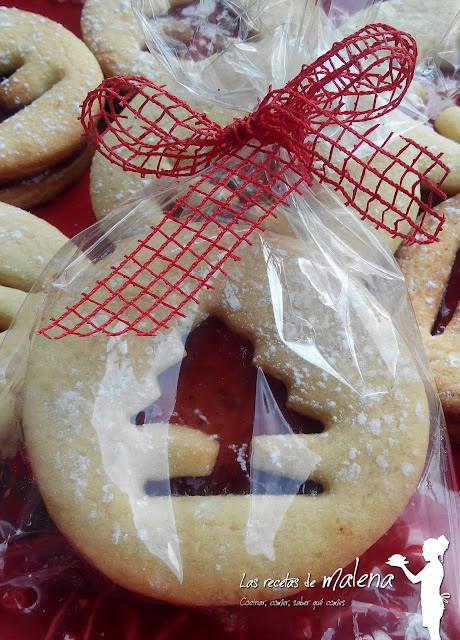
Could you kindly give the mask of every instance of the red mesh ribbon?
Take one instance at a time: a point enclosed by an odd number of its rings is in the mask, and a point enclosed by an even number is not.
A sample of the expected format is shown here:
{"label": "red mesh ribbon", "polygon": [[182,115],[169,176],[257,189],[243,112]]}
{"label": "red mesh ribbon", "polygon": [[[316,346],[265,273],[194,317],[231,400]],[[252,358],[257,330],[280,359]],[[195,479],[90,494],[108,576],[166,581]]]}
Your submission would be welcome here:
{"label": "red mesh ribbon", "polygon": [[[340,193],[349,207],[353,207],[363,218],[412,244],[433,242],[441,228],[443,217],[431,209],[433,194],[446,197],[425,175],[437,165],[441,166],[444,178],[448,171],[438,157],[406,138],[394,155],[369,138],[379,125],[374,120],[398,107],[412,79],[416,60],[416,44],[410,36],[384,24],[369,25],[336,45],[313,64],[302,68],[300,74],[282,89],[269,91],[254,113],[223,128],[190,108],[186,103],[144,79],[115,77],[106,81],[86,98],[81,119],[99,152],[124,169],[155,176],[196,176],[195,180],[146,237],[139,241],[139,246],[90,291],[38,333],[57,339],[69,334],[85,336],[100,332],[115,336],[132,329],[139,335],[153,335],[159,327],[166,327],[191,299],[198,303],[197,296],[230,257],[236,260],[235,250],[272,215],[280,203],[288,204],[288,197],[303,182],[310,186],[315,179]],[[135,137],[119,114],[120,104],[144,124],[144,133]],[[99,133],[95,121],[100,115],[119,142],[111,147]],[[434,235],[423,229],[426,216],[433,215],[439,222]],[[424,204],[416,193],[422,180],[429,189],[428,204]],[[415,167],[421,156],[428,156],[430,166],[423,176]],[[347,170],[351,160],[362,167],[358,181]],[[415,201],[422,211],[416,224],[408,214]],[[375,219],[369,212],[377,201],[384,210],[381,219]],[[403,176],[398,186],[388,176],[396,165]],[[401,193],[408,197],[406,209],[400,212],[396,203]],[[142,97],[141,107],[135,108],[129,103],[135,94]],[[152,122],[143,111],[155,108],[159,115]],[[399,230],[402,221],[408,221],[412,231],[408,234]],[[230,194],[226,199],[216,195],[224,185]],[[248,213],[255,204],[260,215],[254,220]],[[235,232],[235,224],[246,222],[245,232]],[[367,123],[365,133],[356,131],[356,123]],[[159,273],[150,266],[157,260],[164,267]],[[220,249],[218,261],[212,262],[211,250]],[[387,220],[389,212],[398,214],[391,227]],[[178,235],[189,229],[188,240],[184,244]],[[365,186],[371,174],[375,185],[372,190]],[[221,242],[231,234],[231,244]],[[384,195],[389,185],[391,197]],[[207,232],[212,224],[213,236]]]}

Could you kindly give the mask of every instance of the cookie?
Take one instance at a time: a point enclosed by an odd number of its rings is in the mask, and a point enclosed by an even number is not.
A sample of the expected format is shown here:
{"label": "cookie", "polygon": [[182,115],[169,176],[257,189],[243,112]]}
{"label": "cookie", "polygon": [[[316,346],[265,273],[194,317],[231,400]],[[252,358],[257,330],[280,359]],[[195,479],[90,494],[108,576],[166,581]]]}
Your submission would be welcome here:
{"label": "cookie", "polygon": [[[143,179],[139,174],[127,171],[112,163],[96,151],[92,164],[91,171],[90,190],[93,209],[97,218],[102,218],[142,188],[150,184],[155,184],[156,180],[150,176]],[[392,161],[381,155],[372,159],[372,166],[396,184],[402,186],[408,193],[420,198],[420,190],[414,174],[405,172],[401,164],[391,167]],[[363,185],[370,192],[368,197],[364,191],[356,197],[361,208],[368,211],[376,219],[381,219],[386,206],[372,197],[379,179],[367,170],[364,175]],[[395,154],[401,154],[400,158],[409,165],[413,162],[417,150],[409,148],[401,138],[397,137],[386,146],[387,150]],[[357,181],[362,180],[363,170],[361,164],[350,160],[347,164],[347,174],[343,180],[344,190],[352,193],[354,187],[348,176]],[[135,136],[143,134],[144,119],[137,119],[129,109],[125,109],[122,113],[124,123],[130,126],[130,134]],[[379,229],[375,232],[390,248],[393,253],[401,243],[401,237],[392,238],[385,229]],[[221,112],[215,110],[208,115],[224,127],[235,114]],[[385,184],[384,190],[380,184],[380,193],[387,202],[393,202],[395,190],[390,184]],[[400,192],[397,202],[400,209],[405,211],[409,204],[410,196]],[[153,121],[159,116],[154,107],[143,108],[143,116]],[[114,133],[109,132],[104,137],[104,144],[110,147],[118,144]],[[388,211],[385,215],[385,224],[391,228],[398,216]],[[415,201],[410,208],[410,217],[415,220],[419,210]],[[409,223],[404,222],[399,225],[399,232],[406,233],[410,231]],[[131,102],[134,107],[142,104],[143,100],[139,95]],[[147,168],[155,167],[157,160],[151,159],[146,163]],[[121,148],[117,151],[123,156],[130,154],[129,150]],[[283,233],[292,234],[288,225],[284,224]],[[167,130],[169,124],[168,118],[163,117],[162,122]],[[338,192],[336,196],[344,202],[346,197]],[[330,148],[323,148],[324,156],[328,156]],[[372,224],[365,222],[373,228]],[[277,231],[282,231],[278,226]]]}
{"label": "cookie", "polygon": [[14,410],[12,400],[6,396],[6,389],[15,373],[14,368],[8,363],[32,327],[33,317],[28,315],[26,319],[22,318],[4,342],[5,332],[12,323],[27,294],[46,265],[56,252],[68,240],[65,236],[45,221],[27,212],[0,202],[0,370],[5,366],[4,374],[0,379],[0,450],[4,456],[13,449],[18,435],[12,415]]}
{"label": "cookie", "polygon": [[[159,86],[165,86],[169,91],[183,95],[183,90],[148,51],[141,30],[129,4],[121,0],[87,0],[82,13],[82,31],[84,39],[99,61],[106,76],[121,75],[139,75],[147,78]],[[96,152],[91,171],[91,198],[96,217],[101,218],[143,187],[155,182],[155,178],[142,179],[140,175],[131,174],[114,165]],[[171,11],[183,10],[183,14],[169,17],[163,4],[155,2],[150,5],[152,11],[168,24],[168,35],[180,41],[184,36],[181,25],[187,26],[193,18],[196,2],[172,3]],[[261,25],[268,31],[286,19],[287,9],[284,2],[272,4],[262,9],[259,5],[245,8],[246,19]],[[189,94],[183,98],[197,111],[206,113],[210,119],[222,125],[228,124],[235,118],[244,116],[242,112],[197,101]],[[223,7],[217,1],[216,12],[231,16],[233,25],[240,23],[232,14],[233,9],[227,4]],[[136,136],[141,126],[128,110],[121,114],[132,123],[132,131]],[[199,71],[199,63],[188,60],[182,60],[182,71]],[[311,15],[314,3],[310,2],[306,8],[304,3],[295,4],[293,9]],[[211,37],[206,66],[215,54]],[[109,134],[104,138],[109,145],[115,138]],[[142,101],[138,99],[136,104],[140,105]]]}
{"label": "cookie", "polygon": [[[302,270],[306,248],[292,239],[269,233],[251,235],[252,247],[243,243],[235,253],[242,259],[225,263],[226,277],[219,272],[210,283],[216,288],[199,292],[200,304],[183,307],[186,318],[151,337],[128,334],[109,337],[99,333],[89,337],[68,336],[58,341],[36,335],[30,354],[24,392],[23,432],[34,473],[49,511],[58,526],[86,558],[117,583],[141,594],[176,603],[196,605],[237,604],[241,597],[240,582],[244,573],[251,576],[325,575],[360,555],[392,525],[416,488],[426,459],[429,420],[427,400],[417,367],[391,322],[380,315],[369,291],[356,281],[349,281],[350,317],[360,367],[349,356],[342,325]],[[208,389],[192,363],[202,347],[208,354],[208,365],[198,361],[203,376],[211,365],[210,379],[219,382],[214,366],[239,380],[241,373],[228,364],[225,348],[198,336],[214,320],[222,324],[225,344],[228,330],[246,342],[238,357],[249,353],[246,369],[257,379],[247,440],[238,440],[237,397],[223,384],[219,393],[211,393],[211,402],[221,397],[223,412],[206,413],[196,401],[196,392],[205,397]],[[323,428],[304,431],[287,427],[271,392],[270,376],[287,387],[287,408],[315,420]],[[42,327],[81,297],[74,282],[71,290],[56,296],[40,321]],[[139,243],[135,236],[98,263],[98,280]],[[250,489],[229,490],[221,455],[240,470],[242,482],[253,483]],[[387,322],[394,349],[382,352],[372,327],[380,321]],[[251,593],[256,598],[278,598],[293,590],[273,590],[261,585]],[[289,290],[289,298],[274,318],[271,296],[283,297]],[[188,419],[174,403],[179,396],[191,404]],[[189,366],[189,384],[181,388],[181,376]],[[155,273],[164,268],[160,259],[148,266]],[[324,355],[312,356],[314,344],[324,346]],[[136,277],[136,289],[147,284],[148,276]],[[183,246],[191,234],[187,230],[177,236]],[[188,267],[193,258],[181,257],[180,268]],[[218,430],[218,420],[229,420],[228,428]],[[324,368],[311,363],[309,352],[315,362],[324,357]],[[363,395],[353,390],[362,384],[364,375]],[[233,242],[233,237],[223,237],[219,243]],[[337,365],[344,377],[331,373]],[[217,248],[207,255],[214,262]],[[143,248],[136,258],[144,262]],[[183,288],[194,284],[185,278]],[[306,495],[295,495],[303,486]],[[163,226],[166,236],[173,229]],[[150,304],[142,298],[137,305]]]}
{"label": "cookie", "polygon": [[[399,211],[404,211],[408,210],[409,218],[414,221],[419,211],[418,204],[411,198],[420,198],[421,193],[416,174],[406,172],[401,164],[394,164],[393,160],[381,154],[362,158],[364,162],[386,177],[393,185],[388,182],[382,185],[380,179],[370,171],[365,169],[356,161],[348,161],[342,182],[345,193],[353,193],[355,189],[352,180],[360,182],[364,189],[356,194],[354,200],[362,210],[367,211],[375,220],[382,220],[390,229],[394,227],[400,215],[392,211],[387,211],[387,206],[375,199],[374,195],[377,191],[386,202],[395,202]],[[411,167],[418,152],[407,144],[402,138],[398,136],[385,146],[385,150],[397,157]],[[392,237],[388,231],[382,228],[375,229],[375,225],[367,220],[363,223],[372,228],[381,241],[388,246],[393,254],[397,249],[403,240],[399,237]],[[398,231],[407,234],[411,231],[410,222],[403,221],[398,224]],[[336,195],[342,202],[347,203],[345,195],[337,190]],[[323,149],[323,155],[327,158],[329,149]],[[397,187],[402,187],[404,191],[399,191],[397,196]],[[325,193],[324,199],[328,198]]]}
{"label": "cookie", "polygon": [[110,77],[118,75],[132,76],[132,75],[145,77],[161,85],[165,75],[162,68],[148,50],[141,30],[132,10],[130,2],[122,0],[87,0],[82,10],[81,27],[83,40],[96,57],[105,76]]}
{"label": "cookie", "polygon": [[60,25],[39,15],[2,7],[0,11],[0,20],[2,27],[0,34],[0,74],[6,77],[0,85],[0,188],[8,188],[12,183],[33,178],[78,156],[86,146],[82,127],[78,119],[81,104],[89,91],[97,86],[102,79],[102,74],[96,59],[81,41]]}
{"label": "cookie", "polygon": [[452,106],[449,107],[439,114],[435,121],[435,127],[438,132],[444,136],[460,144],[460,106]]}
{"label": "cookie", "polygon": [[[140,75],[173,92],[179,90],[179,86],[150,53],[145,44],[143,35],[130,6],[121,0],[116,0],[115,6],[113,0],[89,0],[84,6],[82,14],[82,32],[85,41],[97,58],[106,76],[121,75]],[[139,175],[124,171],[96,152],[91,169],[91,199],[96,218],[100,219],[142,188],[156,181],[151,177],[144,179]],[[199,112],[205,112],[209,118],[222,125],[228,124],[236,117],[242,117],[242,113],[237,111],[199,102],[187,97],[192,107]],[[131,111],[121,114],[132,122],[132,133],[136,135],[141,132],[142,123],[135,120]],[[106,134],[105,139],[108,145],[116,138],[111,134]],[[141,105],[142,99],[136,98],[132,105]]]}
{"label": "cookie", "polygon": [[444,300],[444,296],[460,244],[460,194],[438,206],[447,219],[439,242],[428,245],[408,247],[403,244],[395,256],[407,282],[410,296],[421,332],[430,365],[448,423],[449,432],[452,439],[460,441],[460,306],[453,310],[452,317],[441,333],[432,334],[439,310]]}

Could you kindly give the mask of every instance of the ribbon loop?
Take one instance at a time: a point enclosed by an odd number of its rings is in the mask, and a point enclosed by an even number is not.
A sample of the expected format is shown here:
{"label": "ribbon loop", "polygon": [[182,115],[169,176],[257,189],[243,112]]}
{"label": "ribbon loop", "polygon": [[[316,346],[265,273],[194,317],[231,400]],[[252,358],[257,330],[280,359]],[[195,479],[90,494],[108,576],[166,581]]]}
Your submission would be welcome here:
{"label": "ribbon loop", "polygon": [[[215,158],[214,150],[223,130],[221,126],[211,120],[203,113],[197,113],[185,102],[164,89],[141,77],[130,77],[117,76],[107,79],[96,89],[89,93],[82,106],[81,120],[87,134],[99,152],[113,163],[125,169],[145,175],[164,176],[192,176],[211,164]],[[130,126],[124,127],[127,115],[117,115],[121,112],[134,114],[142,124],[143,134],[133,136]],[[115,135],[118,144],[112,146],[107,145],[97,123],[101,119],[104,127]],[[151,159],[156,159],[155,165],[147,165]]]}
{"label": "ribbon loop", "polygon": [[[312,115],[316,112],[321,117],[326,113],[331,113],[344,122],[364,121],[378,118],[395,109],[401,102],[413,78],[417,54],[416,43],[411,36],[387,25],[377,24],[367,26],[335,45],[332,50],[317,59],[315,63],[302,69],[302,73],[286,84],[286,91],[291,94],[297,92],[305,98],[304,108]],[[317,106],[311,111],[312,102]]]}

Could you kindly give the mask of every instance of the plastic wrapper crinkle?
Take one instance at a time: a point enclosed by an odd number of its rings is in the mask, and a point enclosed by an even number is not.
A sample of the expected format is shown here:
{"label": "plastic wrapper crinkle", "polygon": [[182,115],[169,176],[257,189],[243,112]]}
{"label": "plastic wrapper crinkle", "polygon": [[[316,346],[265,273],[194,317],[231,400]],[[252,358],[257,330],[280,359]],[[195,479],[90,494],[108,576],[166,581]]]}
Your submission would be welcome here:
{"label": "plastic wrapper crinkle", "polygon": [[[384,239],[431,240],[412,212],[433,213],[418,195],[423,176],[417,169],[418,148],[405,139],[401,116],[394,113],[412,76],[404,70],[412,40],[378,24],[329,49],[347,30],[328,22],[321,8],[297,2],[232,3],[224,6],[225,29],[208,34],[201,21],[208,3],[191,7],[193,38],[174,39],[154,2],[135,3],[148,43],[183,84],[214,101],[246,108],[252,115],[223,130],[170,95],[138,80],[106,85],[85,107],[88,128],[96,102],[118,86],[117,98],[128,108],[135,88],[143,98],[136,116],[146,120],[146,137],[134,141],[110,108],[109,124],[119,135],[116,149],[104,149],[103,138],[91,131],[100,149],[121,164],[161,178],[108,217],[75,238],[55,256],[28,297],[0,349],[2,455],[1,580],[3,599],[34,619],[47,638],[160,637],[310,638],[321,640],[455,640],[460,626],[457,495],[443,419],[402,276]],[[118,603],[117,614],[98,618],[108,600]],[[187,53],[187,42],[199,42],[196,51]]]}

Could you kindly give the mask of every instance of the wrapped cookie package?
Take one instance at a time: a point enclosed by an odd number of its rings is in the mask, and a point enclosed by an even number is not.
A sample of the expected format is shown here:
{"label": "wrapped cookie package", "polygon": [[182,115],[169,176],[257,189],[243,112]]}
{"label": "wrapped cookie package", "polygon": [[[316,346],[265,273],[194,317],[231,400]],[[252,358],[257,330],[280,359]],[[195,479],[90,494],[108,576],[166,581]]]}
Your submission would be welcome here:
{"label": "wrapped cookie package", "polygon": [[[146,125],[146,136],[135,140],[110,108],[110,129],[117,132],[119,145],[109,150],[93,128],[98,147],[121,164],[160,179],[60,250],[28,297],[1,347],[4,506],[1,519],[4,594],[13,602],[33,590],[42,605],[46,586],[68,596],[48,628],[49,637],[96,637],[95,612],[104,596],[129,600],[125,637],[140,637],[146,598],[179,606],[157,615],[158,629],[176,619],[164,637],[184,637],[178,611],[209,637],[278,638],[401,640],[453,640],[460,625],[457,496],[444,422],[403,278],[383,238],[424,242],[435,240],[414,217],[436,214],[419,196],[421,182],[430,180],[415,164],[421,149],[387,136],[389,124],[402,121],[390,111],[401,102],[411,43],[405,35],[378,25],[364,29],[327,52],[323,14],[306,3],[264,3],[261,18],[255,4],[231,7],[242,18],[230,46],[220,32],[216,68],[188,74],[190,58],[178,53],[168,63],[182,68],[181,82],[215,100],[259,110],[223,129],[170,94],[137,79],[108,84],[83,108],[90,129],[95,105],[114,98],[129,106],[136,89],[149,113],[135,106]],[[99,594],[91,611],[72,599],[81,587]],[[152,3],[135,3],[151,42]],[[313,64],[301,70],[294,65],[296,47]],[[390,119],[377,131],[371,111]],[[371,80],[381,91],[358,93]],[[446,169],[433,153],[430,168]],[[315,112],[307,89],[315,84]],[[199,10],[198,15],[194,43],[201,39]],[[267,67],[270,39],[277,42]],[[35,482],[25,481],[29,464]],[[13,443],[22,440],[15,458]]]}

